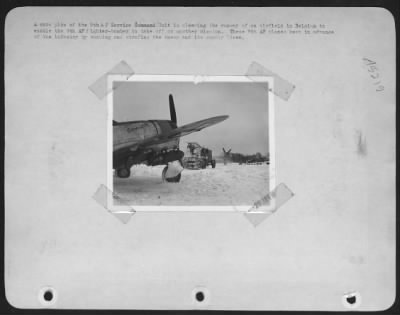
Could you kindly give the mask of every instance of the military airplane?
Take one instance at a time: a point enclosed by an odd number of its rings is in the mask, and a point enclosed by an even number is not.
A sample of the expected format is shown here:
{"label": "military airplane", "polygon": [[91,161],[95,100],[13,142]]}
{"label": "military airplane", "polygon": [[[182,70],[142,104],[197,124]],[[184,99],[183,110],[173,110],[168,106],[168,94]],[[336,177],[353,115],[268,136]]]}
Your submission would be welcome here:
{"label": "military airplane", "polygon": [[224,165],[226,165],[229,160],[231,163],[232,159],[231,150],[230,148],[227,152],[223,147],[223,152],[224,156],[223,157]]}
{"label": "military airplane", "polygon": [[183,151],[179,150],[179,141],[181,137],[226,120],[230,116],[226,115],[218,116],[202,120],[178,127],[174,101],[170,93],[169,98],[170,120],[150,120],[119,122],[113,120],[113,168],[115,171],[115,175],[121,178],[128,178],[130,175],[130,170],[133,165],[140,164],[145,164],[150,166],[161,165],[166,165],[162,173],[162,180],[169,182],[179,182],[183,168],[181,161],[184,155]]}

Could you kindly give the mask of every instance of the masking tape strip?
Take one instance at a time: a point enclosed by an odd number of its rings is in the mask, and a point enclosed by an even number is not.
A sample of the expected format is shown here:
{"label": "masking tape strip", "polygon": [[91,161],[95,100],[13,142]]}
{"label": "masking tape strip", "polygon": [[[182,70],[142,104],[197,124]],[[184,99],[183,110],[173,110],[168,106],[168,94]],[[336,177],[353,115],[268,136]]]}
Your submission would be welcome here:
{"label": "masking tape strip", "polygon": [[275,212],[285,203],[295,195],[285,184],[281,183],[274,189],[267,194],[262,198],[254,203],[252,207],[244,215],[255,227],[257,226],[268,217]]}
{"label": "masking tape strip", "polygon": [[266,76],[274,78],[274,85],[271,91],[272,93],[286,101],[289,99],[295,88],[295,85],[284,79],[277,74],[264,67],[256,62],[252,62],[249,67],[245,75],[250,79],[256,82],[264,82],[262,77]]}
{"label": "masking tape strip", "polygon": [[[93,199],[97,201],[101,205],[109,212],[119,219],[124,224],[128,223],[130,219],[137,211],[131,206],[130,206],[128,201],[126,201],[122,198],[108,189],[105,185],[101,184],[94,195],[93,194]],[[114,206],[124,206],[123,210],[113,210],[108,208],[111,203]]]}
{"label": "masking tape strip", "polygon": [[94,82],[94,83],[89,86],[89,88],[100,100],[104,98],[107,94],[114,90],[117,86],[115,85],[111,88],[108,87],[107,80],[108,75],[118,74],[119,75],[125,76],[125,80],[128,80],[134,73],[133,69],[123,60],[120,62],[110,70],[108,71]]}

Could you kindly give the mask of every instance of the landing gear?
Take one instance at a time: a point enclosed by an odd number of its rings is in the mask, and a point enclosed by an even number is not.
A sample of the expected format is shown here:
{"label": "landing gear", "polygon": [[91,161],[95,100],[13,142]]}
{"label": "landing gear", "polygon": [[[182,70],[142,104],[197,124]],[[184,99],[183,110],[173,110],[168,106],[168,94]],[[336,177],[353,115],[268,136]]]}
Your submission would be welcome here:
{"label": "landing gear", "polygon": [[126,168],[120,168],[122,169],[117,169],[116,172],[117,176],[121,178],[126,178],[130,177],[130,169]]}
{"label": "landing gear", "polygon": [[165,167],[162,172],[162,180],[165,181],[170,182],[174,182],[176,183],[180,181],[181,177],[181,173],[180,173],[176,176],[174,177],[166,178],[166,175],[165,177],[168,167],[169,166],[165,166]]}
{"label": "landing gear", "polygon": [[177,161],[170,162],[165,167],[162,172],[162,180],[168,182],[172,182],[176,183],[180,181],[181,177],[181,173],[184,168],[183,165],[182,160],[175,160]]}

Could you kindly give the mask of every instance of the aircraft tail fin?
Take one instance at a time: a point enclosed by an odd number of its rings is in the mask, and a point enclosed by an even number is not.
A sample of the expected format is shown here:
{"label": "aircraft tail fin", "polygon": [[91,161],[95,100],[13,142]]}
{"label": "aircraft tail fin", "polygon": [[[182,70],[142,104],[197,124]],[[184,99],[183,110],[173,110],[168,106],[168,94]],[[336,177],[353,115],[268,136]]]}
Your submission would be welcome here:
{"label": "aircraft tail fin", "polygon": [[172,94],[169,94],[169,103],[170,115],[171,121],[175,123],[176,126],[177,124],[177,117],[176,113],[175,106]]}

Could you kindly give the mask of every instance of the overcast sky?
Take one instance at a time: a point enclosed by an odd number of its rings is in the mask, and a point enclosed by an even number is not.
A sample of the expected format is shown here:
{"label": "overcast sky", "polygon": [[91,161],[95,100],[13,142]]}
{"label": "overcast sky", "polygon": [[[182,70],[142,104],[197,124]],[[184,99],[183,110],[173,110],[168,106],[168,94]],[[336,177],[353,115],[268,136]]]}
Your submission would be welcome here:
{"label": "overcast sky", "polygon": [[173,94],[177,114],[178,126],[218,115],[229,115],[228,119],[218,124],[188,135],[181,138],[180,145],[181,150],[186,151],[186,142],[194,141],[213,150],[213,155],[222,155],[222,148],[228,149],[232,148],[232,152],[251,154],[259,152],[265,155],[268,151],[268,101],[265,86],[258,83],[220,82],[194,84],[189,82],[124,82],[114,92],[114,120],[121,121],[160,119],[170,119],[168,95]]}

